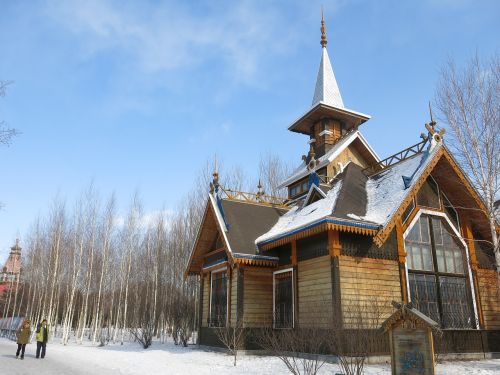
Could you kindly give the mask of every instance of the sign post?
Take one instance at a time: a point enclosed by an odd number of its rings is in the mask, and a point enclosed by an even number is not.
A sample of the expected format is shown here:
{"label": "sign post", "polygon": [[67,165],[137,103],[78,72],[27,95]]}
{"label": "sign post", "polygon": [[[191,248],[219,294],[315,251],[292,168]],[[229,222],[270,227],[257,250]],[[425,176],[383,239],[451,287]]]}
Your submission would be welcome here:
{"label": "sign post", "polygon": [[440,335],[442,334],[438,324],[415,308],[410,304],[401,304],[394,302],[393,304],[397,309],[382,325],[384,332],[388,332],[389,336],[391,352],[391,366],[393,375],[435,375],[434,347],[433,346],[433,333]]}

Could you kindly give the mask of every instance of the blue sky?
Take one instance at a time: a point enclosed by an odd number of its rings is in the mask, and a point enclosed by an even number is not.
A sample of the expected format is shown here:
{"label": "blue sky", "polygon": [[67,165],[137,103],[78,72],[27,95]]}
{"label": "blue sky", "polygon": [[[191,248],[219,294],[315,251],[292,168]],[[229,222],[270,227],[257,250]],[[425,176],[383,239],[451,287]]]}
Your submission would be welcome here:
{"label": "blue sky", "polygon": [[307,150],[306,137],[286,131],[288,125],[310,107],[320,56],[320,6],[324,4],[330,57],[346,107],[372,115],[372,119],[360,129],[380,156],[384,157],[416,142],[428,118],[427,103],[433,97],[439,68],[449,56],[462,65],[474,54],[485,57],[499,51],[500,3],[496,1],[464,0],[376,1],[106,1],[18,1],[0,0],[0,79],[14,81],[4,99],[0,100],[0,118],[23,133],[8,147],[0,147],[1,202],[5,205],[0,212],[0,263],[17,236],[22,237],[36,216],[44,212],[57,194],[71,202],[91,181],[104,197],[115,191],[120,211],[125,210],[134,192],[138,189],[146,211],[173,210],[192,185],[197,173],[215,153],[229,165],[236,165],[256,176],[260,155],[270,151],[296,164]]}

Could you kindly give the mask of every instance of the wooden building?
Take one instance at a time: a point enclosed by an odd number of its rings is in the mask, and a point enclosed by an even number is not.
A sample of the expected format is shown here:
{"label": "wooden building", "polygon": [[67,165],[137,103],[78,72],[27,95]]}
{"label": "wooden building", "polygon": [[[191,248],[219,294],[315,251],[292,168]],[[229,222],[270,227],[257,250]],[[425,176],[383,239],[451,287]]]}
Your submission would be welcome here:
{"label": "wooden building", "polygon": [[[288,130],[309,136],[309,148],[300,165],[281,185],[289,190],[287,200],[268,196],[262,192],[244,193],[227,190],[219,184],[216,171],[196,241],[185,274],[200,276],[199,315],[199,344],[218,345],[213,327],[234,326],[239,322],[248,330],[271,325],[277,329],[317,326],[328,328],[335,319],[347,327],[354,327],[352,311],[362,304],[365,320],[379,314],[381,322],[393,312],[391,301],[411,302],[418,310],[440,324],[448,343],[445,350],[455,352],[500,352],[500,294],[492,250],[486,245],[491,235],[483,201],[444,144],[442,131],[438,132],[433,121],[426,125],[427,133],[418,143],[382,161],[358,130],[371,116],[345,108],[333,71],[326,47],[327,41],[322,20],[322,54],[311,108],[290,126]],[[382,344],[379,352],[388,352],[388,348]]]}

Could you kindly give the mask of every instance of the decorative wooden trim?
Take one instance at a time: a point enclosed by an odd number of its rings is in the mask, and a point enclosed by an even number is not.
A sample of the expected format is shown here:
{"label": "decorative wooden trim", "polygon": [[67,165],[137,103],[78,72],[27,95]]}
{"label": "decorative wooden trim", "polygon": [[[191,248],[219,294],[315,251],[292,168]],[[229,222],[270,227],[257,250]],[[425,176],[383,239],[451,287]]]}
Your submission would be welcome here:
{"label": "decorative wooden trim", "polygon": [[328,245],[329,253],[331,257],[338,256],[336,257],[340,256],[341,252],[341,245],[339,237],[339,232],[335,230],[329,230],[328,233]]}
{"label": "decorative wooden trim", "polygon": [[301,239],[307,237],[329,230],[346,232],[373,236],[377,234],[377,230],[353,226],[324,222],[311,228],[290,235],[265,244],[261,246],[262,250],[269,250],[276,247],[280,246],[295,240]]}
{"label": "decorative wooden trim", "polygon": [[292,240],[291,245],[291,261],[293,266],[296,266],[297,264],[297,247],[296,240]]}
{"label": "decorative wooden trim", "polygon": [[407,254],[405,250],[404,243],[404,230],[403,226],[401,222],[401,218],[399,218],[396,222],[397,247],[398,253],[398,259],[400,263],[405,263]]}
{"label": "decorative wooden trim", "polygon": [[372,229],[355,226],[344,225],[331,223],[327,223],[327,229],[329,230],[333,230],[351,233],[374,236],[378,231],[376,229]]}
{"label": "decorative wooden trim", "polygon": [[241,258],[234,258],[234,263],[237,264],[253,266],[273,267],[277,266],[277,262],[276,261],[268,260],[257,259]]}
{"label": "decorative wooden trim", "polygon": [[[407,278],[406,271],[406,253],[404,245],[404,232],[402,223],[400,217],[396,223],[397,248],[398,254],[399,269],[401,289],[402,299],[405,304],[409,303],[408,302]],[[407,220],[408,223],[412,220]]]}
{"label": "decorative wooden trim", "polygon": [[404,211],[410,203],[414,196],[418,191],[426,180],[438,162],[445,152],[445,148],[441,147],[434,155],[432,160],[427,166],[413,186],[401,204],[385,227],[383,229],[379,230],[373,240],[375,244],[379,247],[383,244],[396,224],[397,219],[401,218]]}

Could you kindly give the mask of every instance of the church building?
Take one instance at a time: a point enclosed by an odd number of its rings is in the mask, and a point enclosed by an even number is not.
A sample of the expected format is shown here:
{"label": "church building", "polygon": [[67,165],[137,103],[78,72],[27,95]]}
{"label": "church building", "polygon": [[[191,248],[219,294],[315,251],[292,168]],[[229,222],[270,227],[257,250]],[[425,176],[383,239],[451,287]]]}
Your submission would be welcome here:
{"label": "church building", "polygon": [[[220,185],[216,170],[206,201],[206,208],[186,270],[186,275],[197,275],[200,283],[198,334],[199,345],[220,346],[214,329],[218,327],[234,327],[240,324],[249,332],[256,328],[295,329],[313,326],[328,328],[334,320],[350,327],[353,307],[364,303],[363,313],[368,320],[372,314],[380,314],[380,323],[394,312],[392,301],[409,303],[441,326],[450,352],[500,352],[500,293],[492,249],[487,245],[491,235],[484,202],[445,145],[443,130],[438,130],[432,116],[425,133],[410,147],[382,160],[360,132],[371,116],[345,107],[328,54],[325,26],[321,21],[321,58],[311,106],[288,127],[289,131],[303,134],[308,140],[309,147],[300,164],[280,185],[288,191],[288,198],[268,196],[260,189],[256,193],[235,192]],[[389,353],[388,343],[382,343],[378,353]],[[246,349],[253,349],[252,344],[247,340]]]}

